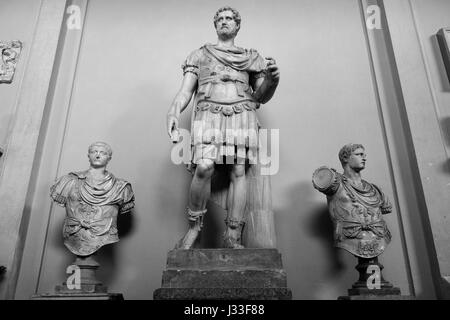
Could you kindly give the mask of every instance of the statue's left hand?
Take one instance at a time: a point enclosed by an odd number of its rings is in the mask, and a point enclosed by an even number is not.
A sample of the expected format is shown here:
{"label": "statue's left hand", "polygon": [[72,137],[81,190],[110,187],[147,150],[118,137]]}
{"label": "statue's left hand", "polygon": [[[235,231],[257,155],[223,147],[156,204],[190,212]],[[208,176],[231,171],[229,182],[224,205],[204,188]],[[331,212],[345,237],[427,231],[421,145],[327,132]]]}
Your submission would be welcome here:
{"label": "statue's left hand", "polygon": [[167,126],[168,134],[172,142],[175,143],[179,142],[179,138],[178,123],[179,122],[178,117],[175,116],[171,114],[170,113],[167,117]]}
{"label": "statue's left hand", "polygon": [[278,67],[274,58],[270,57],[266,57],[265,59],[267,60],[266,75],[269,81],[270,81],[276,84],[279,82],[280,76],[280,72]]}

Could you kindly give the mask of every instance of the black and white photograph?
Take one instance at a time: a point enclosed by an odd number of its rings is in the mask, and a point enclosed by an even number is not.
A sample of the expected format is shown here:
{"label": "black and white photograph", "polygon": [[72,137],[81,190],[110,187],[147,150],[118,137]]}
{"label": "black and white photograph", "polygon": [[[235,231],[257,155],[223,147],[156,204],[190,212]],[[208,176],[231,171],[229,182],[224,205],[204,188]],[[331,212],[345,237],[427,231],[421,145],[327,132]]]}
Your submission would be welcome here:
{"label": "black and white photograph", "polygon": [[342,300],[386,300],[450,300],[450,0],[185,0],[0,0],[0,300],[62,301],[67,300],[151,300],[151,306],[165,305],[164,311],[177,319],[214,318],[261,319],[299,301],[334,301],[332,307],[344,306]]}

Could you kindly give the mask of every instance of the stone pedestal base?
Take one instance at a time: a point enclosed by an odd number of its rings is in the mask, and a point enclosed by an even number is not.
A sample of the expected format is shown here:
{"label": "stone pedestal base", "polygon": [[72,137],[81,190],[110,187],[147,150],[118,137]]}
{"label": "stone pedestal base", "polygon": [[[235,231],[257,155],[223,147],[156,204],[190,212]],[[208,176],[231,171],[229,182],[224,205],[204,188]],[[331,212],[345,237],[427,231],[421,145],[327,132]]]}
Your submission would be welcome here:
{"label": "stone pedestal base", "polygon": [[168,253],[167,268],[163,273],[162,282],[162,287],[154,292],[154,300],[171,300],[175,299],[192,300],[235,300],[239,299],[260,300],[287,300],[292,298],[292,293],[287,287],[286,274],[282,267],[281,256],[276,249],[192,249],[190,250],[173,250]]}
{"label": "stone pedestal base", "polygon": [[368,294],[366,295],[342,296],[337,299],[339,300],[415,300],[415,297],[411,296],[399,295],[400,294],[391,295],[387,294],[383,295],[374,295]]}
{"label": "stone pedestal base", "polygon": [[71,271],[73,274],[68,276],[72,279],[69,283],[65,282],[61,285],[56,285],[54,293],[46,293],[32,296],[31,300],[123,300],[123,295],[120,293],[108,293],[106,286],[96,279],[96,272],[100,265],[94,260],[92,256],[84,257],[79,256],[74,263]]}
{"label": "stone pedestal base", "polygon": [[36,295],[32,296],[31,300],[124,300],[122,293],[90,293],[92,294],[86,293],[74,293],[68,294],[70,293],[62,294],[64,293],[59,294],[55,293],[56,294],[44,294]]}
{"label": "stone pedestal base", "polygon": [[348,296],[342,296],[337,299],[340,300],[409,300],[414,298],[410,296],[402,296],[399,288],[395,287],[389,282],[384,279],[382,273],[383,265],[380,264],[377,257],[371,259],[358,257],[358,264],[355,268],[359,271],[359,279],[352,286],[352,288],[348,289]]}

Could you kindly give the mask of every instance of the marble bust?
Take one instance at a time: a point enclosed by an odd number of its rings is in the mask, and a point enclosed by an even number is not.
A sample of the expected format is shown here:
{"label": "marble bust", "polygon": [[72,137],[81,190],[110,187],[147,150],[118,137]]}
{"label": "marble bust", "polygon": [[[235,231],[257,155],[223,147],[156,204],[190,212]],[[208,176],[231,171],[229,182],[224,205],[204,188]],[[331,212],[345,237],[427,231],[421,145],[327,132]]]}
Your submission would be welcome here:
{"label": "marble bust", "polygon": [[51,188],[50,195],[54,202],[65,208],[66,212],[63,229],[64,244],[72,253],[78,256],[90,256],[103,246],[119,241],[117,226],[117,216],[130,211],[134,206],[134,194],[130,183],[115,176],[105,169],[112,156],[112,150],[108,144],[101,142],[95,142],[88,147],[88,157],[90,165],[88,170],[70,173],[59,178]]}
{"label": "marble bust", "polygon": [[383,216],[393,211],[389,200],[380,187],[361,178],[361,171],[365,168],[366,156],[364,147],[359,144],[347,144],[339,151],[339,158],[344,169],[343,175],[335,170],[327,167],[320,167],[313,173],[313,184],[316,189],[326,195],[330,214],[334,227],[334,236],[335,246],[346,250],[358,257],[365,258],[375,258],[384,251],[391,240],[391,235]]}

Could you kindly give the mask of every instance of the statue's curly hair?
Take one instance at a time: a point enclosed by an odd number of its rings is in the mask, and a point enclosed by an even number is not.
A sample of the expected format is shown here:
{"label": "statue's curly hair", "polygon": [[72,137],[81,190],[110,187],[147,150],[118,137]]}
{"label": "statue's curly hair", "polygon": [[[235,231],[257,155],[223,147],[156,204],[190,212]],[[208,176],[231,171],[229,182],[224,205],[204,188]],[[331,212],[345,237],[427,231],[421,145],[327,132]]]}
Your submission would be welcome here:
{"label": "statue's curly hair", "polygon": [[109,157],[112,157],[112,149],[109,144],[108,144],[104,142],[99,141],[92,143],[88,148],[88,153],[90,153],[91,149],[95,146],[100,146],[104,147],[107,151],[109,155]]}
{"label": "statue's curly hair", "polygon": [[219,14],[224,11],[231,11],[233,14],[233,18],[238,26],[238,30],[239,30],[241,22],[241,17],[239,12],[235,9],[229,6],[225,6],[218,9],[214,16],[213,23],[214,21],[214,26],[216,29],[216,24],[219,17]]}
{"label": "statue's curly hair", "polygon": [[345,164],[352,153],[354,151],[359,148],[361,148],[365,150],[364,146],[360,144],[349,143],[349,144],[344,145],[340,150],[338,155],[341,163],[343,165]]}

